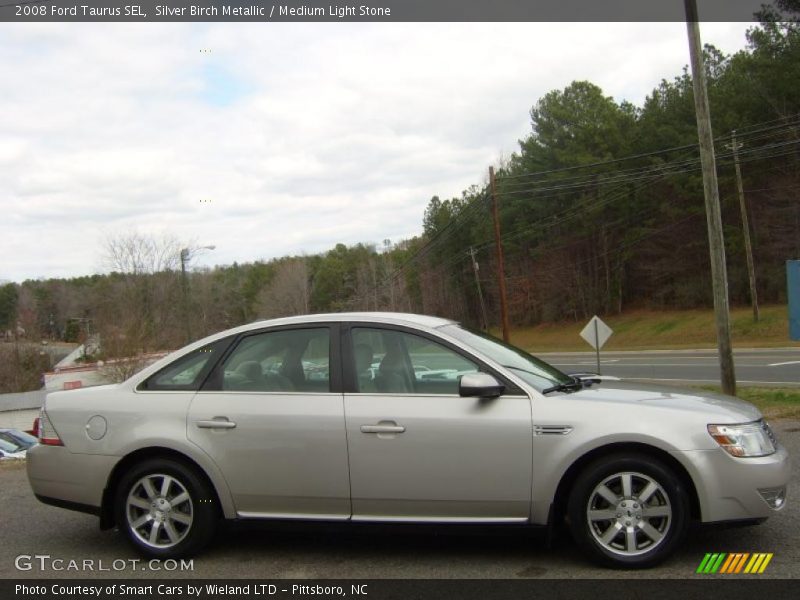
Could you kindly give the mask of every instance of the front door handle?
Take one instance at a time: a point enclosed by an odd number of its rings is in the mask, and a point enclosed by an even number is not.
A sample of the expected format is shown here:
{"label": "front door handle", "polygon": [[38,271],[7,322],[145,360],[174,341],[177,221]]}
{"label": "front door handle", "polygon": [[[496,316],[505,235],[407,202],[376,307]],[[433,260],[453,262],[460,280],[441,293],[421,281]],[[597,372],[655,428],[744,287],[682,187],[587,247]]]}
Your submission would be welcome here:
{"label": "front door handle", "polygon": [[385,424],[380,424],[376,425],[362,425],[359,430],[363,433],[375,433],[379,434],[384,433],[401,433],[405,432],[405,427],[400,425],[392,424],[393,425]]}
{"label": "front door handle", "polygon": [[196,421],[196,427],[203,429],[232,429],[236,427],[236,423],[231,421],[226,418],[216,418],[212,420],[202,420]]}

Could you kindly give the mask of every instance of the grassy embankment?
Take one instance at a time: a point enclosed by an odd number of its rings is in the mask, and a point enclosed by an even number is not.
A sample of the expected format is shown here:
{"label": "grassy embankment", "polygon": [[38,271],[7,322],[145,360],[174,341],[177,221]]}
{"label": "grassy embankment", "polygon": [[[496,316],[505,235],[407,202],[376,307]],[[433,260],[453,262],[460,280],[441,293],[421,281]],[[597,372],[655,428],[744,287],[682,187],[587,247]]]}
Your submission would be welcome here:
{"label": "grassy embankment", "polygon": [[[645,311],[641,310],[610,316],[598,315],[615,331],[603,350],[639,350],[716,348],[714,314],[712,310],[662,311]],[[799,347],[800,343],[789,341],[787,310],[785,305],[761,307],[760,322],[753,323],[751,308],[746,307],[732,309],[733,343],[735,348]],[[519,329],[512,331],[512,342],[534,353],[564,351],[591,351],[591,347],[580,338],[579,333],[586,323],[563,322]],[[756,405],[768,419],[787,418],[800,420],[800,388],[746,388],[740,387],[737,393],[739,397]],[[706,387],[718,391],[718,387]]]}
{"label": "grassy embankment", "polygon": [[[636,310],[617,315],[598,315],[615,331],[603,349],[608,351],[635,350],[716,348],[716,340],[713,310],[658,311]],[[761,307],[759,323],[753,323],[751,308],[747,307],[736,308],[731,311],[734,347],[743,348],[776,347],[800,347],[800,342],[789,341],[787,307],[783,305]],[[569,322],[546,324],[513,330],[511,336],[513,343],[532,352],[591,351],[591,347],[578,335],[586,323],[582,321],[577,323]]]}

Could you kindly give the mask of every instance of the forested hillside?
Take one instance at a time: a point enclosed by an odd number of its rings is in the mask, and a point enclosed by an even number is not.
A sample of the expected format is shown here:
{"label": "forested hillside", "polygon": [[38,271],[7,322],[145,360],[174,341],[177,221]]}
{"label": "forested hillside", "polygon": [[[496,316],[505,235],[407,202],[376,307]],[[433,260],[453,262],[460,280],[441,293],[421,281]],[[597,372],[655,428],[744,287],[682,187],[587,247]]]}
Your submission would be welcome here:
{"label": "forested hillside", "polygon": [[[629,308],[683,308],[711,306],[707,237],[691,79],[687,71],[658,83],[641,107],[611,98],[591,82],[577,81],[536,101],[530,112],[532,130],[505,164],[495,166],[512,324],[521,325],[619,312]],[[478,182],[454,199],[431,198],[422,219],[422,234],[397,245],[337,245],[325,254],[188,271],[185,280],[179,268],[181,242],[133,236],[108,245],[112,274],[28,282],[0,286],[0,331],[24,329],[27,336],[78,339],[90,330],[102,333],[107,355],[180,346],[186,339],[259,318],[306,312],[389,309],[444,315],[481,326],[479,284],[491,325],[497,324],[498,301],[488,179]],[[785,260],[800,258],[800,31],[796,22],[772,14],[749,31],[747,49],[729,57],[708,46],[706,55],[732,304],[747,304],[749,295],[733,161],[732,135],[735,130],[752,234],[758,290],[762,302],[785,302]],[[480,269],[476,279],[470,248]],[[788,0],[782,6],[791,10],[799,2]]]}
{"label": "forested hillside", "polygon": [[[628,307],[683,308],[711,305],[710,268],[691,78],[686,71],[671,80],[663,80],[641,107],[616,102],[591,82],[576,82],[539,100],[531,111],[532,134],[520,142],[520,150],[498,172],[497,180],[512,322],[524,324],[620,311]],[[766,23],[750,32],[748,49],[729,57],[708,46],[705,53],[725,231],[732,303],[747,303],[749,293],[731,145],[735,129],[753,240],[759,296],[765,302],[785,301],[785,260],[800,257],[800,179],[798,169],[800,122],[800,39],[796,23]],[[437,313],[477,316],[476,288],[466,252],[472,245],[478,252],[490,305],[496,305],[495,285],[491,280],[494,252],[485,185],[450,200],[431,199],[424,218],[425,240],[432,241],[421,276],[429,282],[421,288],[425,307]]]}

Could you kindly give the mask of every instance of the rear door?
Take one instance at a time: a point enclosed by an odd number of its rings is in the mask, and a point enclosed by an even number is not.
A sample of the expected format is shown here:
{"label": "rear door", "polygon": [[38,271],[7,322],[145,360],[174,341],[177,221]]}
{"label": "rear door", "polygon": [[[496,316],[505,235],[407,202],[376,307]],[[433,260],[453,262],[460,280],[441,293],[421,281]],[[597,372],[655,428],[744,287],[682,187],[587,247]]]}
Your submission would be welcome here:
{"label": "rear door", "polygon": [[433,335],[397,328],[353,325],[343,336],[346,382],[345,413],[348,441],[353,520],[503,521],[527,521],[530,509],[532,436],[530,399],[519,391],[490,400],[458,396],[458,376],[489,368]]}
{"label": "rear door", "polygon": [[345,519],[350,517],[349,479],[340,374],[338,326],[334,324],[274,329],[257,332],[241,337],[223,359],[190,406],[187,425],[189,439],[211,456],[221,469],[232,493],[238,515],[244,517]]}

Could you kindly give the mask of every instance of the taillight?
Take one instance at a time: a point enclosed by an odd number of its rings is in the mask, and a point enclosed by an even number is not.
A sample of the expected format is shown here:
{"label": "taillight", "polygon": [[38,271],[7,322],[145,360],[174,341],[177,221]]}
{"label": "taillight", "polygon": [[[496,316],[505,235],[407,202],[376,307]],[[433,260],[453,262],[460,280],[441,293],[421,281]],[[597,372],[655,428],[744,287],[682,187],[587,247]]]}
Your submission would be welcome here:
{"label": "taillight", "polygon": [[55,429],[50,421],[44,408],[42,408],[39,419],[38,428],[38,432],[39,442],[44,445],[63,446],[63,443]]}
{"label": "taillight", "polygon": [[33,422],[33,426],[30,433],[34,436],[38,438],[39,436],[40,426],[39,428],[40,418],[36,417]]}

